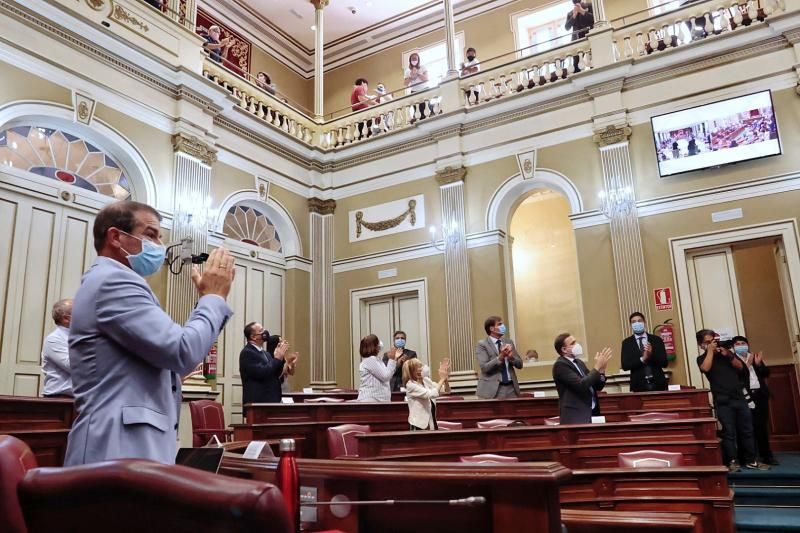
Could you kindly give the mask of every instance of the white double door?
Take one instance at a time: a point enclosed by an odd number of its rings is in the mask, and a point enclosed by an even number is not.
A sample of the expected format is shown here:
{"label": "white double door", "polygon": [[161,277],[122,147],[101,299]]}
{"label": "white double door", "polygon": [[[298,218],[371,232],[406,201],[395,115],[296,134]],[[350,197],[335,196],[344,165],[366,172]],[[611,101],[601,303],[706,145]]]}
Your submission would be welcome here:
{"label": "white double door", "polygon": [[418,358],[427,364],[428,360],[427,345],[427,327],[423,321],[424,317],[421,307],[422,301],[417,291],[373,297],[368,297],[360,300],[360,336],[355,340],[354,369],[354,386],[357,387],[360,381],[358,369],[360,358],[358,351],[358,344],[361,338],[370,334],[375,334],[384,344],[384,351],[391,349],[393,345],[393,336],[396,331],[400,330],[405,332],[407,337],[407,347],[417,352]]}
{"label": "white double door", "polygon": [[45,336],[55,328],[51,316],[52,305],[61,298],[73,298],[80,284],[82,275],[95,258],[92,234],[95,211],[89,208],[85,211],[59,203],[55,198],[51,200],[30,196],[0,188],[0,227],[3,233],[0,239],[0,395],[38,396],[43,385],[40,364],[42,343]]}

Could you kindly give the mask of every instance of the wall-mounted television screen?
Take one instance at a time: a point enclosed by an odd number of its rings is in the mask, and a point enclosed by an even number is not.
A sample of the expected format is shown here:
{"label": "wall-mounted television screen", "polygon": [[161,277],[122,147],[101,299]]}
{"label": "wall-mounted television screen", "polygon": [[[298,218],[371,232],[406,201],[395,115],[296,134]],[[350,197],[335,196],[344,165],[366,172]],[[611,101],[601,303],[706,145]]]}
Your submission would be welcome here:
{"label": "wall-mounted television screen", "polygon": [[659,172],[661,177],[775,155],[782,154],[770,90],[756,93],[653,117],[651,121],[655,141]]}

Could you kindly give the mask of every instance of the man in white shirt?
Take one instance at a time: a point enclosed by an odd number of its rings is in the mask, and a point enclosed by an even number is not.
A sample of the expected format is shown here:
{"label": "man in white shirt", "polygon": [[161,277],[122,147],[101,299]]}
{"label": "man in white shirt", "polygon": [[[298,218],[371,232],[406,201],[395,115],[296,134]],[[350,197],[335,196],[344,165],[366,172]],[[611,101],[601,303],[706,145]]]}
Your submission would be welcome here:
{"label": "man in white shirt", "polygon": [[772,452],[769,441],[769,404],[770,394],[766,378],[770,375],[770,370],[764,361],[762,352],[751,352],[747,337],[741,336],[736,336],[732,338],[734,354],[745,364],[748,370],[748,374],[745,385],[752,402],[750,406],[751,410],[757,453],[763,463],[774,465],[778,464]]}
{"label": "man in white shirt", "polygon": [[54,304],[51,313],[56,327],[44,340],[42,352],[42,370],[44,374],[44,385],[43,396],[48,397],[73,397],[69,355],[68,337],[73,303],[71,299],[61,299]]}

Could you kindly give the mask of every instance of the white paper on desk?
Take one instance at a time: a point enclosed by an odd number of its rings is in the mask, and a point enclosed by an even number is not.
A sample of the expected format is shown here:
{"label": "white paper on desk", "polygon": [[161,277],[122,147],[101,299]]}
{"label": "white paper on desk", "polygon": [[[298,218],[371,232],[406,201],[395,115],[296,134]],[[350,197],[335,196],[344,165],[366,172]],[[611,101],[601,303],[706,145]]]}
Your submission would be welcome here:
{"label": "white paper on desk", "polygon": [[267,444],[267,441],[251,441],[248,445],[243,455],[243,458],[248,459],[258,459],[262,451]]}
{"label": "white paper on desk", "polygon": [[309,387],[305,387],[307,388],[303,388],[302,391],[305,394],[313,394],[313,388]]}
{"label": "white paper on desk", "polygon": [[281,403],[286,404],[292,404],[294,403],[294,399],[291,397],[282,397],[281,399]]}
{"label": "white paper on desk", "polygon": [[677,385],[668,385],[668,390],[671,391],[677,391],[681,390],[681,385],[679,384],[675,384]]}
{"label": "white paper on desk", "polygon": [[404,387],[400,387],[399,392],[403,393],[406,392],[406,388]]}
{"label": "white paper on desk", "polygon": [[602,423],[606,423],[606,419],[605,416],[592,416],[590,421],[594,424]]}
{"label": "white paper on desk", "polygon": [[545,392],[543,391],[534,391],[533,393],[533,397],[537,398],[541,397],[545,397]]}

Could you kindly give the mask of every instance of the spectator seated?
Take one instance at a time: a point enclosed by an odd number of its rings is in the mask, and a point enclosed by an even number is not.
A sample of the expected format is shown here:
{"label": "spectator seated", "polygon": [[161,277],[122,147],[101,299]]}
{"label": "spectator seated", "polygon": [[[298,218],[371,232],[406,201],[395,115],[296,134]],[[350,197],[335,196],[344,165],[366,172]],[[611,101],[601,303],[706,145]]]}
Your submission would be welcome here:
{"label": "spectator seated", "polygon": [[674,420],[679,419],[679,414],[671,412],[649,412],[641,414],[633,415],[629,415],[629,420],[633,422],[636,421],[651,421],[670,420]]}
{"label": "spectator seated", "polygon": [[116,533],[133,533],[161,525],[172,532],[221,532],[225,531],[290,533],[293,529],[280,491],[271,484],[222,476],[182,466],[167,465],[150,461],[128,459],[64,468],[40,468],[29,471],[19,485],[18,492],[21,506],[29,533],[61,531],[112,531]]}
{"label": "spectator seated", "polygon": [[0,435],[0,515],[3,524],[3,530],[7,533],[26,533],[27,530],[17,494],[18,485],[22,480],[28,471],[38,466],[35,456],[27,444],[17,438],[7,435]]}
{"label": "spectator seated", "polygon": [[509,426],[515,422],[515,420],[509,419],[491,419],[493,420],[481,421],[477,422],[477,427],[481,429],[486,429],[506,427]]}
{"label": "spectator seated", "polygon": [[438,429],[443,430],[452,430],[463,429],[463,423],[459,422],[437,421]]}
{"label": "spectator seated", "polygon": [[520,461],[517,457],[492,454],[477,454],[479,455],[465,456],[460,456],[459,461],[463,463],[480,464],[511,463],[516,463]]}
{"label": "spectator seated", "polygon": [[214,436],[222,443],[232,440],[233,429],[226,429],[224,419],[224,412],[222,404],[211,400],[199,400],[189,402],[193,434],[193,447],[201,447],[207,444],[210,439]]}
{"label": "spectator seated", "polygon": [[641,451],[619,453],[618,456],[619,467],[628,468],[661,468],[678,467],[683,466],[683,454],[676,452],[669,452],[654,450],[639,450]]}
{"label": "spectator seated", "polygon": [[327,432],[329,455],[330,458],[349,457],[358,457],[358,442],[355,436],[370,433],[370,426],[354,424],[345,424],[328,428]]}

